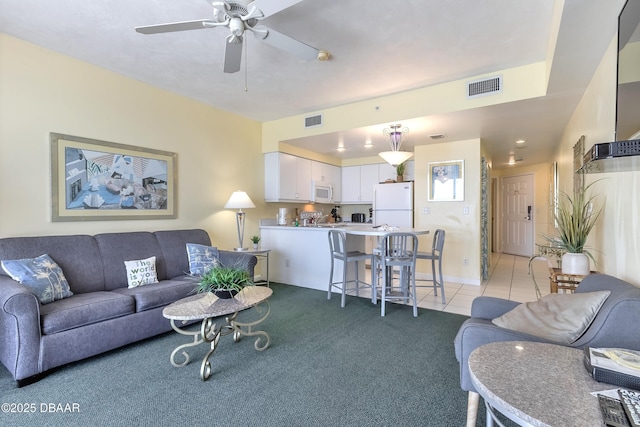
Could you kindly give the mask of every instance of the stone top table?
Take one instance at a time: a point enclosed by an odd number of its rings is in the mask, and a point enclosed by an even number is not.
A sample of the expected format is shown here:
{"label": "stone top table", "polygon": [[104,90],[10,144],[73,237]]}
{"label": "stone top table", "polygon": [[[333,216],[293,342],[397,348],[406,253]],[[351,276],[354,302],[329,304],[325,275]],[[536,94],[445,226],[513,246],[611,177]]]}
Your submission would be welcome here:
{"label": "stone top table", "polygon": [[247,309],[268,299],[272,294],[272,290],[268,288],[253,286],[246,287],[233,298],[227,299],[221,299],[211,294],[203,293],[194,295],[184,298],[169,305],[163,309],[163,316],[168,319],[188,321],[191,320],[198,320],[223,316]]}
{"label": "stone top table", "polygon": [[474,350],[469,357],[469,369],[472,381],[477,391],[483,398],[487,407],[487,427],[494,426],[494,410],[498,411],[513,421],[523,426],[548,427],[546,426],[578,427],[603,425],[597,398],[591,392],[618,388],[612,385],[594,381],[583,365],[583,350],[543,343],[514,341],[490,343]]}
{"label": "stone top table", "polygon": [[[241,291],[233,298],[221,299],[211,294],[205,293],[193,295],[172,303],[163,309],[163,316],[171,321],[172,328],[180,334],[194,337],[192,342],[183,344],[175,348],[171,354],[170,359],[171,364],[176,367],[183,367],[189,363],[189,355],[184,349],[204,343],[210,343],[210,349],[206,354],[201,364],[200,373],[202,380],[207,380],[211,374],[211,365],[209,359],[216,349],[220,336],[232,334],[235,342],[239,342],[242,336],[257,336],[254,346],[255,350],[262,351],[270,345],[270,337],[266,331],[256,331],[252,328],[266,319],[270,312],[270,306],[268,300],[273,291],[269,288],[256,286],[248,286]],[[238,312],[254,307],[260,317],[256,320],[248,323],[242,323],[237,320]],[[180,328],[175,322],[179,321],[183,325],[192,320],[202,320],[201,327],[195,331]],[[176,357],[180,354],[184,357],[184,362],[178,362]],[[263,302],[267,305],[265,310],[260,306]]]}

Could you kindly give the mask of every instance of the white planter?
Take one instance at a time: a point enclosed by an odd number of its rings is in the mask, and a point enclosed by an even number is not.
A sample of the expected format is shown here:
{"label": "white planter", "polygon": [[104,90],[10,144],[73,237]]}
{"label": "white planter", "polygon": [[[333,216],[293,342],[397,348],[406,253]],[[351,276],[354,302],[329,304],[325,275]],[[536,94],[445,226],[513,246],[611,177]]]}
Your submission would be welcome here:
{"label": "white planter", "polygon": [[585,276],[589,274],[590,270],[590,266],[589,259],[587,255],[583,253],[565,253],[562,257],[562,273],[565,274],[577,275],[581,275]]}

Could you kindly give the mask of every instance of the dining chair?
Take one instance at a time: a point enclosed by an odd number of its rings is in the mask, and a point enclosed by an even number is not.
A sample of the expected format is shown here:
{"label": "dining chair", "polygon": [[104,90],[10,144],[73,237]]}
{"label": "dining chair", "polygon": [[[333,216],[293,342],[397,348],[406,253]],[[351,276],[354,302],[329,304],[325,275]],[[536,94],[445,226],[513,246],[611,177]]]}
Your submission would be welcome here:
{"label": "dining chair", "polygon": [[[385,317],[386,301],[400,301],[407,304],[412,300],[413,310],[413,316],[417,317],[417,307],[415,274],[418,239],[416,234],[404,232],[392,232],[384,235],[381,240],[380,252],[373,257],[372,284],[372,292],[377,292],[374,271],[380,271],[382,283],[380,287],[381,303],[381,316]],[[394,291],[393,284],[393,272],[394,268],[399,268],[399,291]]]}
{"label": "dining chair", "polygon": [[[442,272],[442,255],[445,238],[445,231],[442,229],[436,229],[432,243],[432,252],[417,252],[416,257],[418,259],[422,259],[431,260],[432,268],[432,285],[417,285],[417,287],[424,287],[433,286],[435,296],[437,296],[438,287],[441,291],[442,303],[445,304],[446,302],[444,287],[444,282]],[[436,261],[438,264],[438,270],[439,275],[436,274]]]}
{"label": "dining chair", "polygon": [[[341,290],[341,307],[345,307],[345,299],[348,283],[354,283],[355,286],[349,290],[355,290],[356,296],[359,296],[359,290],[362,288],[371,288],[371,284],[362,281],[359,277],[359,262],[369,260],[373,266],[372,255],[359,251],[348,251],[346,244],[346,234],[341,230],[329,230],[328,237],[331,256],[331,261],[330,274],[327,298],[330,301],[333,287]],[[342,261],[343,265],[342,273],[342,277],[340,281],[334,281],[334,269],[336,261]],[[354,280],[348,280],[347,275],[348,265],[353,262],[355,265],[355,271]]]}

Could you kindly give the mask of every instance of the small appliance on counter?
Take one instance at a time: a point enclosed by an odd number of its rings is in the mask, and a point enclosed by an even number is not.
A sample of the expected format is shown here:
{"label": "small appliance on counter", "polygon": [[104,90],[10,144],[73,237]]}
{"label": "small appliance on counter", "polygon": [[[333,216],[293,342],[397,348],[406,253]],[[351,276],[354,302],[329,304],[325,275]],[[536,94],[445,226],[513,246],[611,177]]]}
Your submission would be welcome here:
{"label": "small appliance on counter", "polygon": [[331,211],[331,215],[334,220],[334,222],[342,222],[342,218],[340,215],[340,206],[336,205]]}
{"label": "small appliance on counter", "polygon": [[365,221],[365,214],[363,213],[353,213],[351,216],[351,222],[354,223],[364,223]]}
{"label": "small appliance on counter", "polygon": [[285,226],[290,224],[291,218],[290,212],[288,208],[279,208],[279,210],[277,216],[277,224],[280,225]]}

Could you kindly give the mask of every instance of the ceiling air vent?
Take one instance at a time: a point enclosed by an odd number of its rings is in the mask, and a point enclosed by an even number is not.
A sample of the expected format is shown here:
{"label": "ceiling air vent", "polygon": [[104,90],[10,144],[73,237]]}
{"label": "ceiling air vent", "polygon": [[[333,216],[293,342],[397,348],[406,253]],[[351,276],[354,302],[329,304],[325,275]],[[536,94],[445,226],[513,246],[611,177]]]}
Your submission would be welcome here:
{"label": "ceiling air vent", "polygon": [[484,79],[468,82],[467,83],[467,99],[498,93],[502,92],[502,76],[497,76]]}
{"label": "ceiling air vent", "polygon": [[321,113],[317,115],[305,117],[305,123],[304,127],[307,128],[322,126],[323,122],[323,118]]}

